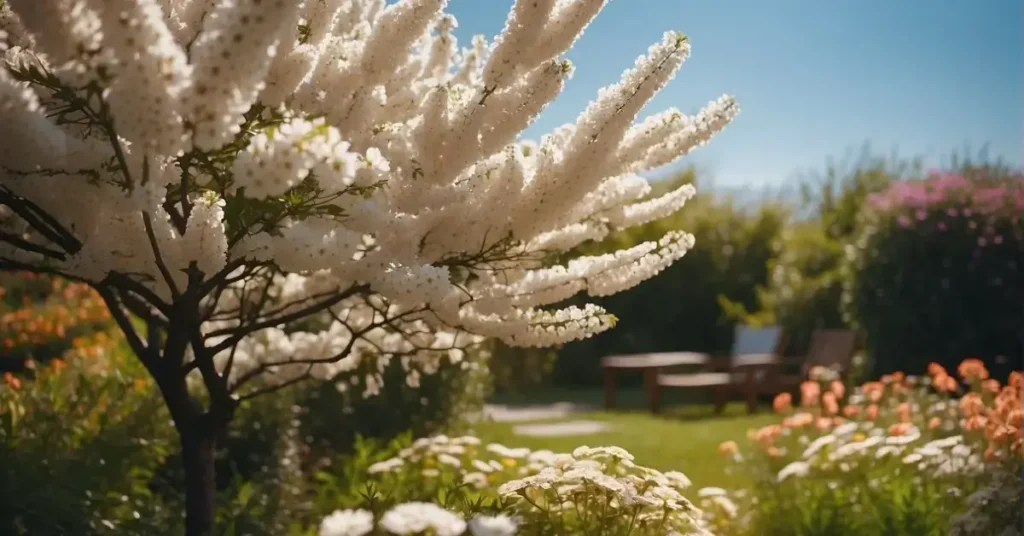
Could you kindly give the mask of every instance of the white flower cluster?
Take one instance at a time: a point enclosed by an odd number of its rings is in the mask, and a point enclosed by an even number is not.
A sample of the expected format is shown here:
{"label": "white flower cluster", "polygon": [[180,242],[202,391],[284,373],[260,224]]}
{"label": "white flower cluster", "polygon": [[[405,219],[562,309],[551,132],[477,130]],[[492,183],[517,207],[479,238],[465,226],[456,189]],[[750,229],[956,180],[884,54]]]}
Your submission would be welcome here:
{"label": "white flower cluster", "polygon": [[[654,242],[606,256],[577,258],[562,267],[546,264],[549,255],[673,213],[695,194],[691,185],[649,200],[650,187],[636,174],[671,162],[707,141],[733,119],[739,108],[729,96],[717,99],[693,117],[673,109],[635,123],[640,111],[673,77],[691,50],[687,37],[670,31],[612,85],[601,90],[577,120],[532,143],[517,138],[562,88],[573,67],[561,58],[607,0],[516,0],[502,32],[490,43],[481,36],[461,51],[452,33],[456,23],[441,0],[10,0],[0,7],[4,62],[0,63],[0,121],[9,132],[0,146],[0,193],[32,208],[4,221],[0,265],[41,266],[101,285],[113,274],[138,286],[133,293],[151,301],[179,301],[186,286],[213,293],[208,334],[229,329],[232,309],[241,323],[242,308],[213,281],[228,279],[223,272],[271,265],[289,275],[316,281],[292,287],[364,288],[382,309],[423,310],[414,328],[381,327],[403,339],[411,331],[471,332],[517,345],[552,345],[587,337],[612,327],[615,319],[597,307],[549,309],[577,292],[597,296],[623,291],[659,273],[693,246],[693,236],[675,231]],[[300,336],[271,325],[235,351],[237,362],[272,363],[281,355],[324,356],[347,343],[344,325]],[[372,345],[398,347],[382,335]],[[304,304],[318,295],[298,293]]]}
{"label": "white flower cluster", "polygon": [[664,532],[692,533],[701,531],[701,512],[682,494],[691,484],[686,475],[675,471],[663,472],[637,465],[630,453],[619,447],[579,447],[569,454],[508,447],[495,443],[483,445],[473,436],[455,437],[435,436],[420,439],[394,457],[374,464],[367,470],[385,486],[390,482],[407,483],[410,476],[426,479],[423,486],[427,489],[435,485],[468,485],[484,493],[493,493],[511,500],[511,514],[529,524],[531,517],[575,513],[583,517],[601,514],[605,520],[618,516],[627,524],[631,518],[638,530],[658,529]]}
{"label": "white flower cluster", "polygon": [[[516,523],[510,518],[504,515],[492,516],[477,515],[467,524],[462,517],[435,504],[420,502],[410,502],[397,505],[383,514],[378,526],[389,534],[398,535],[409,535],[430,534],[438,536],[458,536],[465,534],[472,536],[513,536],[516,532]],[[323,520],[320,527],[319,536],[363,536],[372,532],[375,526],[373,513],[363,510],[338,510]]]}
{"label": "white flower cluster", "polygon": [[921,430],[912,427],[898,435],[886,435],[883,429],[874,427],[870,422],[859,423],[849,422],[837,427],[830,433],[822,435],[808,443],[800,458],[783,467],[777,474],[777,480],[781,482],[793,478],[805,477],[817,471],[829,471],[837,469],[842,472],[850,472],[862,464],[868,467],[879,467],[889,458],[934,477],[977,474],[985,469],[982,457],[964,441],[962,436],[954,435],[923,442]]}

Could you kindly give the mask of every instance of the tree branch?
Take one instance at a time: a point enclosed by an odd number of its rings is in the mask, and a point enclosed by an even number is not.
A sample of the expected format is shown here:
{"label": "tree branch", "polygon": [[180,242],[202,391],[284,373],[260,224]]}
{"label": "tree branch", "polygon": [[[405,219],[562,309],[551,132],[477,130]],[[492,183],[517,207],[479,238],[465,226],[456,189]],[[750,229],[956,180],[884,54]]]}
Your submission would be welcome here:
{"label": "tree branch", "polygon": [[7,206],[30,225],[34,229],[68,253],[74,254],[81,249],[81,243],[54,218],[29,199],[15,194],[7,186],[0,186],[0,204]]}
{"label": "tree branch", "polygon": [[103,299],[116,323],[124,334],[129,345],[138,358],[149,371],[155,376],[155,361],[150,353],[150,349],[142,341],[131,322],[121,309],[119,301],[117,297],[112,290],[105,286],[100,285],[95,287],[98,292]]}
{"label": "tree branch", "polygon": [[236,328],[227,328],[215,331],[207,335],[209,337],[230,336],[210,350],[215,354],[229,348],[253,332],[282,325],[299,320],[327,309],[354,295],[368,291],[369,287],[365,285],[353,285],[344,291],[336,294],[327,299],[313,304],[293,312],[247,325],[241,325]]}
{"label": "tree branch", "polygon": [[148,212],[143,212],[143,220],[147,236],[154,254],[156,263],[159,270],[174,297],[177,298],[180,293],[161,255],[152,224],[151,218]]}
{"label": "tree branch", "polygon": [[31,242],[20,237],[13,233],[0,231],[0,241],[6,242],[20,249],[42,255],[46,257],[62,261],[66,260],[66,254],[49,249],[42,245]]}

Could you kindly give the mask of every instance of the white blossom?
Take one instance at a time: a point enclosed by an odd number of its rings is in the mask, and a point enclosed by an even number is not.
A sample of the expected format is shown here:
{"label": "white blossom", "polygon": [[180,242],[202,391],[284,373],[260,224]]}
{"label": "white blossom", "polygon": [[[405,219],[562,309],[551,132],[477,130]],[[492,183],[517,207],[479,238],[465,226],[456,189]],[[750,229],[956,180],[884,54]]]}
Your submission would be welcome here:
{"label": "white blossom", "polygon": [[[722,96],[691,117],[673,109],[641,119],[640,112],[675,75],[691,50],[687,36],[668,31],[611,86],[601,89],[576,120],[532,142],[519,136],[558,95],[574,71],[563,55],[602,8],[606,0],[516,0],[500,35],[461,48],[453,33],[458,23],[439,0],[8,0],[1,10],[0,117],[6,140],[0,147],[0,207],[6,212],[0,242],[0,265],[55,272],[86,281],[101,290],[137,355],[177,366],[192,385],[218,394],[211,403],[224,404],[276,387],[311,377],[332,381],[344,391],[370,397],[381,390],[386,366],[397,358],[411,387],[446,363],[466,363],[468,349],[491,337],[516,346],[550,346],[590,337],[613,327],[617,319],[596,304],[563,304],[574,296],[600,297],[624,291],[660,273],[692,248],[696,238],[682,230],[606,255],[578,256],[572,248],[674,213],[696,194],[689,184],[655,198],[641,173],[672,162],[720,131],[739,111],[732,97]],[[147,325],[136,333],[131,316]]]}
{"label": "white blossom", "polygon": [[401,535],[410,535],[429,532],[438,536],[458,536],[466,530],[466,523],[462,518],[432,503],[411,502],[398,505],[387,511],[381,518],[380,526],[392,534]]}
{"label": "white blossom", "polygon": [[374,519],[372,513],[364,510],[337,510],[329,516],[323,519],[320,527],[319,536],[362,536],[372,531],[374,527]]}

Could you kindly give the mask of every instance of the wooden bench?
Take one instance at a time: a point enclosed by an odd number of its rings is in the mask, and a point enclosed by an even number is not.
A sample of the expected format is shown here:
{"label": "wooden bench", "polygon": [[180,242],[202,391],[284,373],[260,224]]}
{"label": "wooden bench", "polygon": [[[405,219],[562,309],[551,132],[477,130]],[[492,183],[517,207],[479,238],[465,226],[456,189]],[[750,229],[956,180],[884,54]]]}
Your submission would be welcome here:
{"label": "wooden bench", "polygon": [[768,381],[772,371],[778,362],[778,356],[769,353],[739,355],[728,358],[712,358],[708,360],[706,372],[684,374],[659,374],[652,395],[652,411],[660,410],[661,392],[664,388],[711,390],[715,411],[721,413],[728,401],[738,394],[747,402],[748,413],[756,412],[757,396],[762,390],[762,386]]}
{"label": "wooden bench", "polygon": [[604,371],[605,397],[605,407],[611,409],[615,407],[619,371],[626,370],[638,370],[643,372],[644,378],[644,386],[649,407],[653,411],[657,411],[660,400],[660,392],[658,384],[658,376],[663,369],[670,367],[689,365],[706,365],[711,358],[706,354],[694,352],[666,352],[629,355],[611,356],[602,359],[602,366]]}

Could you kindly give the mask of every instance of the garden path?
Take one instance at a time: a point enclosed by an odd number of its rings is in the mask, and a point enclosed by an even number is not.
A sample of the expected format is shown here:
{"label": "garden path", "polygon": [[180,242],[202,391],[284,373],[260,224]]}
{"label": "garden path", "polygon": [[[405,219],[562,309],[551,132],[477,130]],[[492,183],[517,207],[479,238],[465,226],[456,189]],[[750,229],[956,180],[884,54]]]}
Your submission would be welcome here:
{"label": "garden path", "polygon": [[490,420],[495,422],[518,423],[530,423],[513,426],[513,433],[519,436],[542,437],[560,437],[593,434],[608,430],[608,424],[604,422],[588,420],[576,420],[570,419],[557,422],[536,423],[535,421],[549,421],[559,419],[567,419],[573,415],[592,410],[591,406],[566,402],[558,402],[550,404],[523,406],[487,405],[484,410],[485,416]]}

